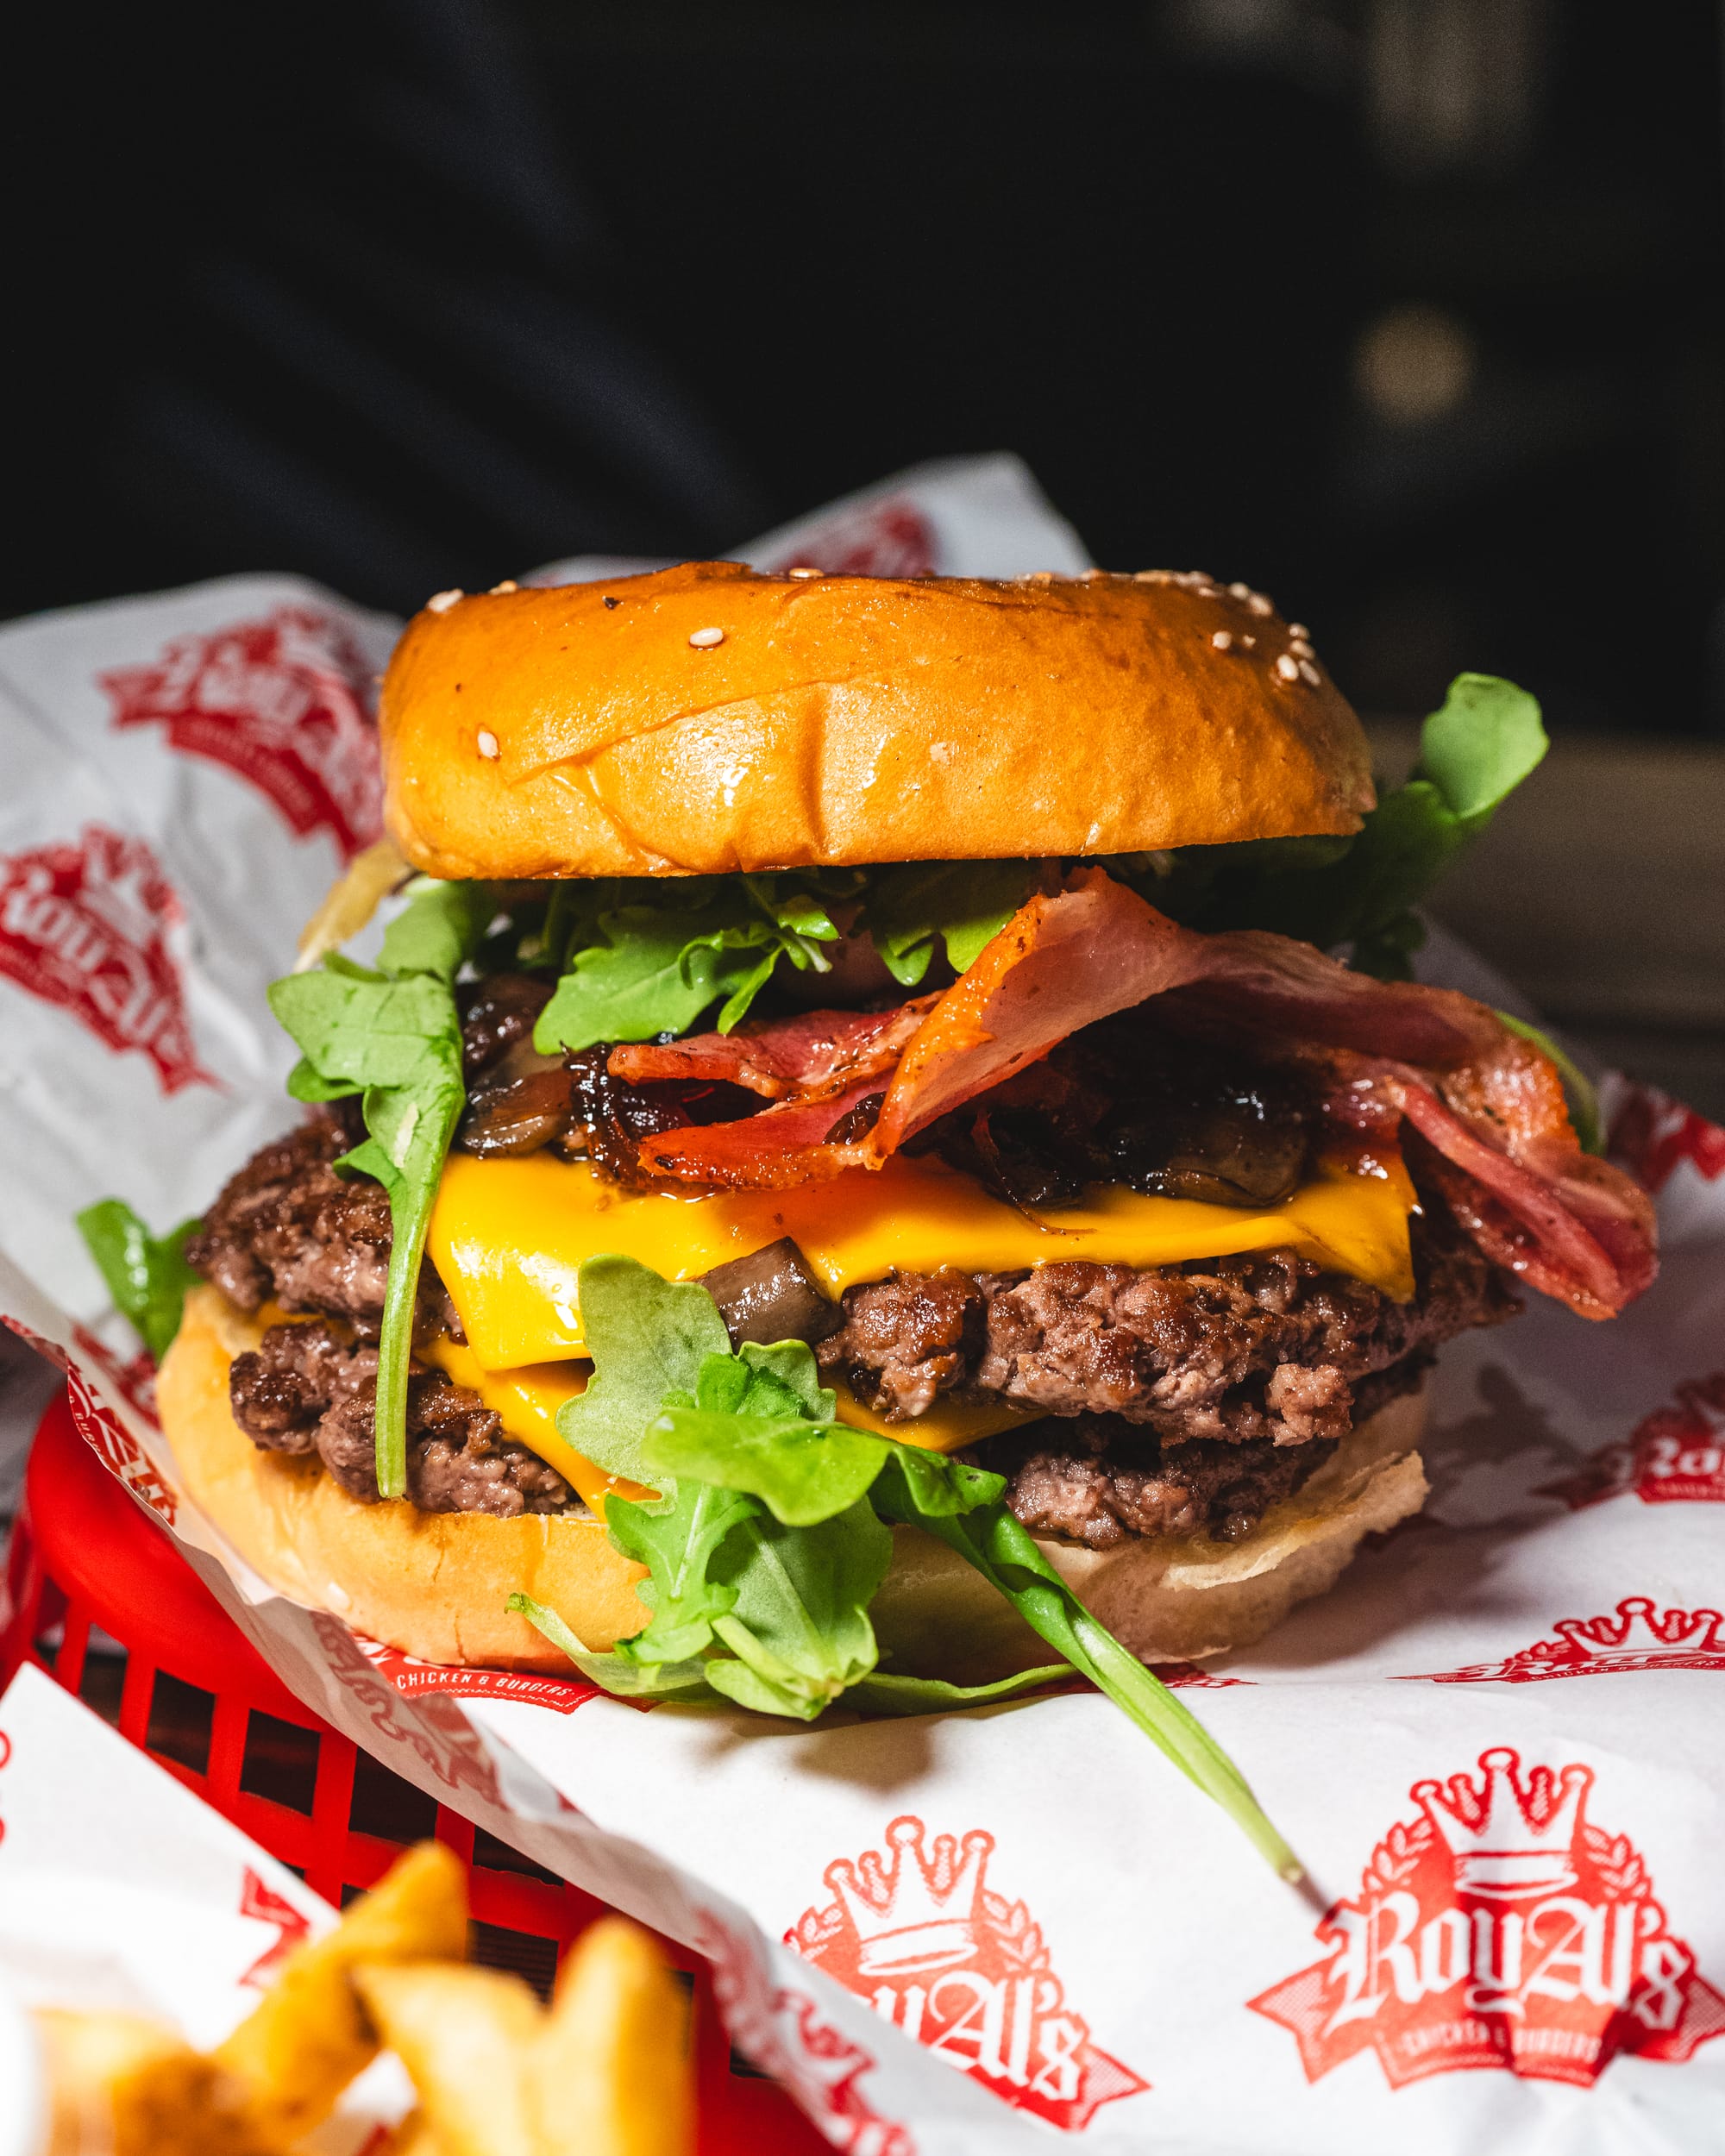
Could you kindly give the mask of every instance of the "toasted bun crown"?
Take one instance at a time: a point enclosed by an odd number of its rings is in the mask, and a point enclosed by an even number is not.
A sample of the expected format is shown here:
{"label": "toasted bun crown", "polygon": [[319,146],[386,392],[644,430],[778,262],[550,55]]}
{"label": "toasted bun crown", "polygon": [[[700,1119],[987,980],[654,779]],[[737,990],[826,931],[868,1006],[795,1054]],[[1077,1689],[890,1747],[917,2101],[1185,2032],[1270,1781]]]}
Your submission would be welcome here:
{"label": "toasted bun crown", "polygon": [[1366,743],[1356,717],[1297,636],[1255,593],[1166,573],[994,581],[761,574],[721,561],[596,583],[442,599],[414,617],[391,661],[380,706],[388,827],[408,859],[438,877],[499,879],[713,873],[926,859],[1100,855],[1262,837],[1352,832],[1372,800]]}

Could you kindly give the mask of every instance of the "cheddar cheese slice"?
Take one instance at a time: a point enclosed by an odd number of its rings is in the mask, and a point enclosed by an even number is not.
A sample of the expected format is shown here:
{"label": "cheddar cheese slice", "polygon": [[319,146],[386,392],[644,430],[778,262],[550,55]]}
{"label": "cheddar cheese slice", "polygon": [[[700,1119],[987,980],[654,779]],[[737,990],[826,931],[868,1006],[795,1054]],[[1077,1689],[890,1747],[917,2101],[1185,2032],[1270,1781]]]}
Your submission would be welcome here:
{"label": "cheddar cheese slice", "polygon": [[830,1293],[899,1270],[932,1271],[946,1263],[970,1272],[1012,1271],[1067,1258],[1153,1266],[1284,1246],[1407,1300],[1414,1288],[1408,1225],[1415,1194],[1397,1156],[1389,1151],[1364,1166],[1331,1162],[1283,1204],[1257,1211],[1145,1195],[1117,1186],[1095,1187],[1081,1206],[1047,1210],[1040,1225],[937,1158],[894,1156],[880,1172],[860,1170],[787,1191],[690,1194],[629,1191],[599,1177],[586,1163],[566,1163],[544,1154],[487,1162],[458,1152],[447,1162],[430,1227],[430,1253],[455,1304],[478,1366],[491,1372],[574,1359],[585,1354],[576,1278],[582,1261],[604,1251],[634,1257],[670,1279],[686,1279],[790,1235]]}

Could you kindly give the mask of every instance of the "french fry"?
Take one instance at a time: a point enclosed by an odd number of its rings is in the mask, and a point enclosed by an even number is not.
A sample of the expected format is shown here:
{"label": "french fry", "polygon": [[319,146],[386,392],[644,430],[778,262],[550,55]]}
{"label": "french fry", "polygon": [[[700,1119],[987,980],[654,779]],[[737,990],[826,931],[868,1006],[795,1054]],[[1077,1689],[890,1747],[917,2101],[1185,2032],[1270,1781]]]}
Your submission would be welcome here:
{"label": "french fry", "polygon": [[286,2156],[287,2143],[262,2129],[252,2113],[248,2090],[161,2024],[130,2014],[44,2009],[35,2018],[42,2036],[50,2095],[50,2126],[46,2156]]}
{"label": "french fry", "polygon": [[285,1965],[274,1987],[213,2053],[214,2061],[248,2087],[259,2129],[291,2143],[329,2115],[344,2088],[376,2055],[379,2041],[349,1981],[354,1966],[460,1959],[466,1946],[467,1896],[465,1873],[458,1859],[442,1845],[428,1841],[407,1852],[373,1891],[352,1905],[333,1932],[296,1950]]}
{"label": "french fry", "polygon": [[423,2110],[416,2108],[393,2130],[375,2156],[444,2156],[443,2146]]}
{"label": "french fry", "polygon": [[587,1929],[566,1962],[552,2008],[536,2046],[532,2065],[542,2156],[691,2156],[694,2145],[694,2090],[687,1996],[649,1934],[622,1917],[606,1917]]}
{"label": "french fry", "polygon": [[543,2018],[538,2001],[521,1978],[480,1967],[396,1965],[358,1966],[353,1981],[384,2043],[398,2055],[419,2096],[420,2106],[439,2156],[540,2156],[527,2084],[530,2047],[541,2032]]}

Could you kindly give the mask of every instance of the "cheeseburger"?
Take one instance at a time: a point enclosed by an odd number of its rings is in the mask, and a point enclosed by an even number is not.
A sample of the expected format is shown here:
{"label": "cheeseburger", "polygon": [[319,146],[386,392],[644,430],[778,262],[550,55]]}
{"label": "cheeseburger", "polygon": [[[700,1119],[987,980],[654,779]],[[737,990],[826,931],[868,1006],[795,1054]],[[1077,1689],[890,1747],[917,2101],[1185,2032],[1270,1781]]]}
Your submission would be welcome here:
{"label": "cheeseburger", "polygon": [[[897,580],[701,563],[598,585],[438,595],[406,630],[382,686],[388,841],[337,888],[272,1006],[302,1052],[290,1089],[310,1112],[223,1189],[188,1250],[201,1278],[160,1376],[160,1414],[186,1489],[267,1581],[427,1660],[586,1674],[609,1689],[813,1715],[832,1702],[900,1708],[995,1696],[1060,1661],[1129,1693],[1121,1665],[1203,1657],[1255,1639],[1421,1503],[1422,1383],[1446,1339],[1511,1319],[1531,1292],[1603,1320],[1647,1285],[1655,1264],[1646,1197],[1593,1151],[1577,1077],[1527,1025],[1408,977],[1418,895],[1544,749],[1536,707],[1508,682],[1464,675],[1429,722],[1414,780],[1377,802],[1362,730],[1308,641],[1259,593],[1197,573]],[[398,885],[405,896],[370,966],[336,949]]]}

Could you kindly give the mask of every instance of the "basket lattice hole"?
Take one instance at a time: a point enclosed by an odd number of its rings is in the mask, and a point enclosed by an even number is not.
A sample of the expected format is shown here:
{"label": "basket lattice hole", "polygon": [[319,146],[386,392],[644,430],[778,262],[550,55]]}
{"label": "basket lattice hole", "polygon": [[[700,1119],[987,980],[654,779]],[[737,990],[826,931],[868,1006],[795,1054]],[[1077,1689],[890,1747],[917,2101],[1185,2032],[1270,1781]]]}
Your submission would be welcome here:
{"label": "basket lattice hole", "polygon": [[319,1734],[254,1708],[248,1717],[239,1784],[242,1792],[264,1798],[309,1816],[312,1810],[320,1746]]}
{"label": "basket lattice hole", "polygon": [[216,1700],[213,1694],[159,1670],[154,1675],[145,1743],[147,1749],[201,1776],[208,1775]]}
{"label": "basket lattice hole", "polygon": [[117,1727],[129,1658],[127,1648],[92,1625],[90,1631],[77,1695],[110,1726]]}
{"label": "basket lattice hole", "polygon": [[512,1972],[524,1978],[543,1998],[549,1998],[555,1980],[559,1950],[555,1939],[523,1933],[475,1921],[469,1924],[469,1958],[485,1966]]}
{"label": "basket lattice hole", "polygon": [[402,1778],[362,1749],[356,1755],[348,1820],[352,1831],[392,1841],[407,1843],[434,1837],[438,1810],[436,1800]]}
{"label": "basket lattice hole", "polygon": [[511,1846],[480,1828],[476,1828],[472,1858],[474,1866],[524,1876],[558,1888],[563,1884],[561,1876],[542,1865]]}

